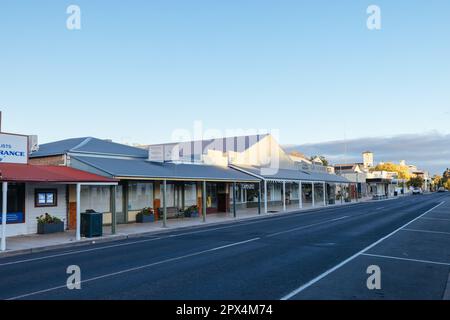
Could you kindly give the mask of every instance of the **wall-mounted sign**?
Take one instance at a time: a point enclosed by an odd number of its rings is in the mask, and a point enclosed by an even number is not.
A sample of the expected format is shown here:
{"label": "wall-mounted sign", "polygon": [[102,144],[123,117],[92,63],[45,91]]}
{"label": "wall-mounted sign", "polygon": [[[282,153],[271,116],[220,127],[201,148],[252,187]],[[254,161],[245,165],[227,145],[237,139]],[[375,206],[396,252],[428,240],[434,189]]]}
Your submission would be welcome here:
{"label": "wall-mounted sign", "polygon": [[247,190],[253,190],[255,189],[255,185],[253,184],[241,184],[241,188]]}
{"label": "wall-mounted sign", "polygon": [[12,134],[0,133],[0,163],[15,163],[24,164],[28,163],[28,136],[16,135]]}
{"label": "wall-mounted sign", "polygon": [[[24,222],[24,216],[23,212],[10,212],[12,213],[7,213],[7,217],[6,220],[7,224],[22,223]],[[0,225],[2,222],[2,217],[0,214]]]}

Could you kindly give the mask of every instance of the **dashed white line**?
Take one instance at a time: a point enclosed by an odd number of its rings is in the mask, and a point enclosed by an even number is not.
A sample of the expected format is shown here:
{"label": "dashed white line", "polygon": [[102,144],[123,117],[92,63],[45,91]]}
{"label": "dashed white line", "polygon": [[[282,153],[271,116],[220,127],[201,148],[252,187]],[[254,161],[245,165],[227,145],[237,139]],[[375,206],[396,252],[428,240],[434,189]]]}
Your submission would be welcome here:
{"label": "dashed white line", "polygon": [[444,201],[437,205],[422,214],[400,227],[389,234],[373,243],[340,263],[323,273],[311,280],[305,284],[286,295],[281,298],[281,300],[288,300],[292,298],[311,286],[324,278],[361,255],[374,247],[383,241],[395,234],[401,230],[419,219],[440,206],[446,202]]}
{"label": "dashed white line", "polygon": [[445,221],[450,221],[450,219],[443,218],[439,218],[425,217],[420,218],[423,220],[430,220]]}
{"label": "dashed white line", "polygon": [[272,237],[283,234],[301,230],[306,229],[311,227],[320,225],[345,219],[349,217],[350,216],[342,216],[344,217],[334,218],[336,219],[331,219],[308,225],[302,226],[295,228],[278,232],[267,235],[266,237]]}
{"label": "dashed white line", "polygon": [[435,234],[439,234],[450,235],[450,233],[448,232],[434,231],[428,230],[416,229],[412,229],[406,228],[400,231],[414,232],[429,233]]}
{"label": "dashed white line", "polygon": [[[126,246],[148,242],[173,238],[180,237],[188,235],[197,234],[220,230],[229,229],[237,227],[267,222],[266,217],[273,221],[296,217],[299,218],[305,216],[314,214],[316,215],[322,213],[329,213],[347,207],[345,206],[341,207],[337,207],[327,208],[310,212],[302,212],[275,217],[273,216],[266,216],[261,220],[245,222],[246,221],[235,223],[231,222],[231,225],[226,226],[185,232],[169,235],[164,235],[159,237],[143,240],[135,241],[112,245],[108,245],[94,248],[71,251],[67,251],[62,253],[40,257],[20,260],[3,263],[0,263],[0,267],[5,266],[50,259],[65,256],[91,252],[96,251],[119,247]],[[355,204],[354,207],[359,204]]]}
{"label": "dashed white line", "polygon": [[[165,263],[172,262],[196,256],[236,246],[259,240],[261,238],[253,238],[251,239],[234,243],[197,252],[177,257],[167,259],[144,265],[127,269],[112,273],[106,274],[99,276],[80,281],[79,284],[90,282],[131,272],[144,269]],[[7,300],[15,300],[22,299],[28,297],[61,289],[67,288],[66,284],[59,286],[32,292],[13,297],[6,299]]]}
{"label": "dashed white line", "polygon": [[395,260],[399,260],[413,262],[417,262],[421,263],[432,264],[441,265],[450,266],[450,263],[440,262],[433,261],[427,260],[416,259],[399,257],[394,256],[390,256],[373,254],[363,253],[362,256],[366,256],[382,258]]}

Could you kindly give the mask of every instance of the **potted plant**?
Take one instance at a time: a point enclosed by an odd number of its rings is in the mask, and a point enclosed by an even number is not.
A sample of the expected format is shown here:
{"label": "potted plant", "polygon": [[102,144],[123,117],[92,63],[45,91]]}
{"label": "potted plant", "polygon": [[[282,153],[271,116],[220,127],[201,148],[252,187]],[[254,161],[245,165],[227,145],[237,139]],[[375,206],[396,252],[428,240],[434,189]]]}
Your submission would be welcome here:
{"label": "potted plant", "polygon": [[152,208],[143,208],[136,216],[136,222],[139,223],[143,223],[154,222],[155,220],[154,212]]}
{"label": "potted plant", "polygon": [[185,218],[186,217],[198,217],[199,215],[199,210],[197,205],[193,205],[189,207],[184,211]]}
{"label": "potted plant", "polygon": [[40,234],[47,234],[60,232],[64,232],[64,222],[60,219],[56,217],[52,216],[47,213],[36,218],[38,224],[37,229],[37,233]]}

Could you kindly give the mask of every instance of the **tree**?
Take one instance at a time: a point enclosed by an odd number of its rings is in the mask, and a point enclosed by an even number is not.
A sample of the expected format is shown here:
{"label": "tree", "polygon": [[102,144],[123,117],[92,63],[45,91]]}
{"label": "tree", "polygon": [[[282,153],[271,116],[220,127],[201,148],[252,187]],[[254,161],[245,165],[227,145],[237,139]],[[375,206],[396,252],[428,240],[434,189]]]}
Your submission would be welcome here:
{"label": "tree", "polygon": [[443,180],[442,176],[436,175],[434,175],[432,179],[432,182],[436,189],[437,188],[442,187],[443,185]]}
{"label": "tree", "polygon": [[415,188],[419,188],[423,187],[424,180],[422,178],[418,177],[412,177],[407,183],[407,184],[410,188],[411,186]]}
{"label": "tree", "polygon": [[443,174],[441,181],[442,186],[446,187],[449,191],[450,190],[449,185],[450,187],[450,184],[447,183],[450,181],[450,171],[448,168]]}
{"label": "tree", "polygon": [[450,190],[450,180],[448,180],[443,184],[444,185],[442,186],[448,190]]}
{"label": "tree", "polygon": [[398,165],[393,163],[388,162],[388,163],[379,164],[371,171],[382,171],[395,172],[398,174],[398,178],[401,179],[407,180],[411,179],[411,174],[409,171],[407,166]]}

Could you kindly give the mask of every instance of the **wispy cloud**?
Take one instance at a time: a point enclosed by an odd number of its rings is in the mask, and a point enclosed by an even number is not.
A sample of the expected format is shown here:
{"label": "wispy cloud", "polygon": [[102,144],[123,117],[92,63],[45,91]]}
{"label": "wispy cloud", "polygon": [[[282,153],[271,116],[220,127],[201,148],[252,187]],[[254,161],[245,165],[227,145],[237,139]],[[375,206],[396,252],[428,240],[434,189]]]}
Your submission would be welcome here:
{"label": "wispy cloud", "polygon": [[288,151],[298,150],[308,155],[323,155],[329,159],[332,163],[353,162],[362,162],[362,152],[366,151],[370,151],[374,152],[375,162],[397,162],[404,160],[411,164],[415,164],[421,168],[431,172],[440,174],[448,167],[450,167],[450,134],[441,134],[437,132],[432,132],[423,134],[408,134],[389,137],[378,137],[354,139],[345,141],[339,140],[313,144],[295,145],[288,145],[284,147]]}

